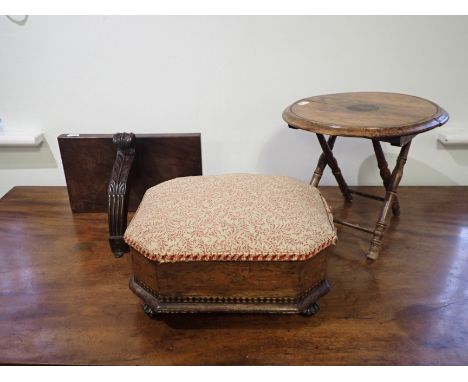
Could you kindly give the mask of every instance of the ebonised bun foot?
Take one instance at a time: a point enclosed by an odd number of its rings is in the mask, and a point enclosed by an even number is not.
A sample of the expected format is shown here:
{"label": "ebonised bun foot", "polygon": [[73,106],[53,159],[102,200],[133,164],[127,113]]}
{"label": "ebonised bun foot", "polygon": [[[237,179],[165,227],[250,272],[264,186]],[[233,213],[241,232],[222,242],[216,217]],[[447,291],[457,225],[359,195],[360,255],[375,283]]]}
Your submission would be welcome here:
{"label": "ebonised bun foot", "polygon": [[318,313],[320,309],[320,307],[318,303],[314,303],[311,305],[301,313],[301,315],[309,317],[310,316],[312,316]]}

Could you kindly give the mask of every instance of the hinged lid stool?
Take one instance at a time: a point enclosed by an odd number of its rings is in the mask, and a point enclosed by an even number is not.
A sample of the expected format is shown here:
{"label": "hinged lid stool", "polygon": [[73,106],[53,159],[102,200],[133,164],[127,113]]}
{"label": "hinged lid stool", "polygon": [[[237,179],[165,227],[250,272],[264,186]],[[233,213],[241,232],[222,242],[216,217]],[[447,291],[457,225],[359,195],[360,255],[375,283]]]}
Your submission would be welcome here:
{"label": "hinged lid stool", "polygon": [[329,290],[326,274],[327,248],[336,241],[336,232],[329,208],[317,188],[285,176],[241,174],[176,178],[148,189],[124,236],[125,242],[130,246],[134,273],[129,286],[144,302],[145,312],[152,317],[159,313],[233,312],[238,313],[299,313],[310,315],[318,310],[317,300]]}

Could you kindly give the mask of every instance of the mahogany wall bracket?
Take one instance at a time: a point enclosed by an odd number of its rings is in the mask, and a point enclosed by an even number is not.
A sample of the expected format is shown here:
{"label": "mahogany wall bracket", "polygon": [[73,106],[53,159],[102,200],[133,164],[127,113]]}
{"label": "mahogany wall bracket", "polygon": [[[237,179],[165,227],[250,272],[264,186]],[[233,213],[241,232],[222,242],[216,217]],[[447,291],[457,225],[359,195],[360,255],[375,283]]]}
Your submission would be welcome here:
{"label": "mahogany wall bracket", "polygon": [[135,145],[136,141],[134,133],[118,133],[113,136],[113,142],[117,149],[116,157],[112,171],[108,189],[108,214],[109,236],[109,241],[111,249],[115,257],[122,257],[124,253],[129,252],[129,248],[123,239],[123,235],[127,226],[128,198],[130,187],[128,181],[135,155]]}

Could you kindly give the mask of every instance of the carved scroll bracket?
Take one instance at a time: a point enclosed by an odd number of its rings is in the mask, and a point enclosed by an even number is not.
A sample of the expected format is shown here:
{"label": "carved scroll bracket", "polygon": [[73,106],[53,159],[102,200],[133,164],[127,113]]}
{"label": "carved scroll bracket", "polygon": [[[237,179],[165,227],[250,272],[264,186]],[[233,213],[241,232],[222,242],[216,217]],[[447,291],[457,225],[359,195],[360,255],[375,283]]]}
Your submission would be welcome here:
{"label": "carved scroll bracket", "polygon": [[108,213],[109,235],[109,241],[111,249],[115,257],[122,257],[124,253],[129,252],[129,248],[123,239],[123,235],[127,226],[128,201],[129,187],[128,181],[133,162],[135,155],[135,147],[136,139],[134,133],[118,133],[113,136],[113,142],[117,149],[116,159],[114,163],[108,188]]}

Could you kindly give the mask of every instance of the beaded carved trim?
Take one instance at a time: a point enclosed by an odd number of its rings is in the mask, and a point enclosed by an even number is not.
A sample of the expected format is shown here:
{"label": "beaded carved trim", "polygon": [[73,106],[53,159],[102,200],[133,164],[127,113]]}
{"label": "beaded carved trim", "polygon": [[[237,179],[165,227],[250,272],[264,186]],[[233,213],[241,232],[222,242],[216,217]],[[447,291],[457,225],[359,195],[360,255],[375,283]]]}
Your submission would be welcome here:
{"label": "beaded carved trim", "polygon": [[154,297],[163,303],[245,303],[249,304],[260,303],[266,303],[264,304],[273,303],[299,303],[314,289],[324,281],[322,280],[316,283],[300,295],[297,297],[252,297],[230,296],[186,296],[182,297],[178,296],[163,296],[158,294],[150,287],[138,279],[134,278],[135,283]]}
{"label": "beaded carved trim", "polygon": [[161,263],[199,261],[305,261],[332,245],[336,243],[337,238],[334,232],[328,239],[316,247],[310,252],[302,254],[292,253],[270,254],[237,254],[233,255],[217,254],[181,254],[165,255],[164,258],[159,259],[153,259],[149,253],[142,247],[132,240],[126,239],[127,244],[136,249],[140,253],[151,260],[160,262]]}

